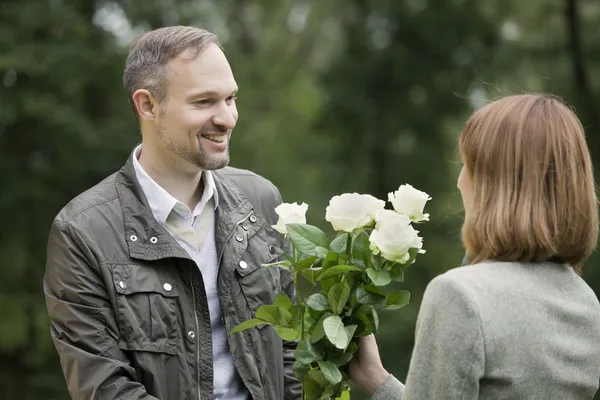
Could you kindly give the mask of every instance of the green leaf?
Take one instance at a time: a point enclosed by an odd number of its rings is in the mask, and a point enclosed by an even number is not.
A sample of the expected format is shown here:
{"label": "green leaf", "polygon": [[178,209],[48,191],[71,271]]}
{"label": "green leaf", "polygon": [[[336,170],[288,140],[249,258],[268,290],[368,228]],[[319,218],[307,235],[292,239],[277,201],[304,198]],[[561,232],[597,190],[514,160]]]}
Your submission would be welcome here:
{"label": "green leaf", "polygon": [[371,293],[379,295],[385,297],[386,295],[380,288],[374,285],[370,284],[362,286],[365,290]]}
{"label": "green leaf", "polygon": [[326,381],[323,375],[322,371],[321,371],[317,369],[313,369],[309,371],[308,376],[309,376],[311,380],[318,384],[318,385],[321,389],[325,387],[326,385]]}
{"label": "green leaf", "polygon": [[366,270],[367,274],[373,283],[377,286],[385,286],[391,283],[391,279],[390,275],[388,271],[384,270],[379,271],[373,268],[369,268]]}
{"label": "green leaf", "polygon": [[332,286],[328,294],[328,299],[329,305],[335,314],[341,314],[349,298],[351,290],[349,286],[344,282],[339,282]]}
{"label": "green leaf", "polygon": [[281,339],[288,341],[293,341],[299,339],[301,335],[299,331],[293,328],[284,327],[280,326],[274,326],[275,331]]}
{"label": "green leaf", "polygon": [[325,385],[325,381],[320,371],[311,368],[308,372],[303,383],[303,390],[306,396],[306,399],[319,399],[323,391]]}
{"label": "green leaf", "polygon": [[266,323],[266,322],[262,320],[255,318],[243,322],[239,324],[235,327],[228,333],[232,334],[235,333],[258,326],[267,324]]}
{"label": "green leaf", "polygon": [[318,275],[321,274],[322,270],[320,268],[316,269],[311,268],[307,268],[300,271],[300,273],[309,283],[313,284],[317,282]]}
{"label": "green leaf", "polygon": [[389,269],[391,276],[391,277],[393,281],[398,282],[403,282],[404,280],[404,275],[403,268],[405,268],[405,266],[400,264],[396,264]]}
{"label": "green leaf", "polygon": [[386,309],[391,310],[399,309],[409,304],[410,298],[410,292],[405,290],[401,290],[390,294],[387,298]]}
{"label": "green leaf", "polygon": [[385,296],[378,295],[370,292],[361,287],[357,289],[356,296],[358,303],[363,304],[375,304],[381,302],[385,300]]}
{"label": "green leaf", "polygon": [[352,353],[346,352],[344,353],[335,353],[328,357],[328,361],[332,362],[339,367],[343,366],[349,363],[352,359],[354,355]]}
{"label": "green leaf", "polygon": [[315,325],[314,326],[311,336],[311,341],[314,343],[318,342],[326,336],[325,333],[323,325],[325,319],[334,314],[327,312],[325,312],[319,319]]}
{"label": "green leaf", "polygon": [[300,300],[305,299],[311,295],[319,291],[319,287],[315,285],[308,281],[305,277],[298,273],[296,276],[296,281],[297,295]]}
{"label": "green leaf", "polygon": [[315,249],[315,255],[320,258],[325,259],[327,256],[329,252],[330,251],[326,248],[319,246],[318,245]]}
{"label": "green leaf", "polygon": [[385,261],[380,255],[376,255],[371,253],[371,260],[370,264],[377,270],[381,270],[384,264],[384,260]]}
{"label": "green leaf", "polygon": [[350,389],[346,389],[340,396],[335,399],[336,400],[349,400],[351,399],[350,394]]}
{"label": "green leaf", "polygon": [[324,311],[329,309],[329,304],[328,300],[324,295],[320,293],[317,293],[310,296],[306,299],[305,304],[309,307],[314,310],[320,311]]}
{"label": "green leaf", "polygon": [[377,333],[379,324],[379,317],[377,312],[373,306],[365,306],[364,310],[361,310],[360,318],[364,323],[368,325],[369,329],[372,333]]}
{"label": "green leaf", "polygon": [[333,315],[324,320],[323,325],[325,332],[326,336],[331,343],[339,349],[344,349],[347,347],[349,340],[347,333],[344,328],[344,325],[340,317]]}
{"label": "green leaf", "polygon": [[310,369],[310,365],[308,364],[303,363],[297,360],[293,363],[293,375],[301,381],[304,381]]}
{"label": "green leaf", "polygon": [[337,366],[333,362],[329,361],[318,361],[318,364],[322,372],[324,377],[330,384],[335,385],[342,381],[342,375]]}
{"label": "green leaf", "polygon": [[361,268],[355,267],[356,266],[344,265],[338,265],[331,267],[322,272],[321,273],[317,278],[318,281],[341,274],[346,272],[353,271],[361,271]]}
{"label": "green leaf", "polygon": [[303,254],[311,256],[315,256],[317,247],[329,248],[329,242],[325,233],[318,228],[314,226],[306,224],[287,224],[287,229],[290,239],[297,251]]}
{"label": "green leaf", "polygon": [[287,310],[291,310],[293,303],[291,299],[289,297],[285,292],[280,292],[275,298],[273,304],[281,308],[283,308]]}
{"label": "green leaf", "polygon": [[368,258],[370,262],[370,255],[371,253],[369,248],[370,244],[369,237],[367,233],[362,231],[357,234],[352,243],[353,248],[352,249],[352,255],[355,261],[360,260],[364,266],[365,264],[365,254],[368,254]]}
{"label": "green leaf", "polygon": [[353,324],[355,325],[349,325],[344,328],[345,329],[347,334],[351,340],[358,326],[358,325]]}
{"label": "green leaf", "polygon": [[295,351],[295,360],[299,361],[305,364],[309,364],[313,362],[321,359],[321,357],[307,339],[300,341],[297,345]]}
{"label": "green leaf", "polygon": [[349,235],[348,233],[344,233],[338,236],[332,241],[330,246],[331,250],[337,253],[342,253],[346,252],[348,243]]}
{"label": "green leaf", "polygon": [[326,256],[321,265],[323,269],[327,269],[331,267],[339,264],[339,261],[340,257],[338,253],[331,251],[329,251]]}
{"label": "green leaf", "polygon": [[330,277],[319,282],[322,290],[324,292],[329,292],[331,288],[334,284],[338,282],[338,279],[335,279],[335,277]]}
{"label": "green leaf", "polygon": [[275,305],[261,305],[257,310],[256,314],[256,318],[260,319],[271,325],[279,325],[281,321],[280,322],[280,318],[279,308]]}
{"label": "green leaf", "polygon": [[294,266],[296,270],[301,270],[312,267],[319,259],[317,256],[311,256],[297,261]]}
{"label": "green leaf", "polygon": [[331,400],[332,397],[336,391],[336,385],[327,385],[321,394],[320,398],[317,400]]}

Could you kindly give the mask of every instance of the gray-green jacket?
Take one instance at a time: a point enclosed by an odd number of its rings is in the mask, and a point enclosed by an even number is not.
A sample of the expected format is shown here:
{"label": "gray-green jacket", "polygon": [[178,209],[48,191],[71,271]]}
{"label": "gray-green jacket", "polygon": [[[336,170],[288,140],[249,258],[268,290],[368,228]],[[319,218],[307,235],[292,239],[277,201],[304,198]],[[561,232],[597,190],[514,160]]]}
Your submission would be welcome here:
{"label": "gray-green jacket", "polygon": [[591,288],[569,266],[553,263],[531,263],[485,262],[475,265],[457,268],[435,278],[426,289],[418,318],[415,344],[405,387],[391,375],[374,396],[372,400],[489,400],[496,399],[551,400],[591,400],[598,389],[600,377],[600,303]]}
{"label": "gray-green jacket", "polygon": [[[210,321],[202,277],[197,266],[177,242],[154,218],[136,178],[131,157],[121,170],[72,200],[57,216],[50,230],[44,288],[52,337],[60,358],[69,391],[73,399],[124,400],[212,400],[213,375]],[[252,318],[259,305],[268,304],[283,290],[293,298],[293,282],[289,274],[277,268],[265,268],[260,265],[280,258],[284,244],[282,236],[270,227],[278,221],[274,209],[282,201],[279,192],[269,181],[251,172],[227,167],[213,172],[220,202],[215,217],[215,236],[219,258],[218,288],[225,326],[230,330],[242,321]],[[275,400],[300,398],[300,384],[291,372],[296,342],[283,342],[269,326],[252,329],[229,336],[230,349],[238,373],[254,399]],[[241,269],[238,262],[243,259],[248,267]]]}

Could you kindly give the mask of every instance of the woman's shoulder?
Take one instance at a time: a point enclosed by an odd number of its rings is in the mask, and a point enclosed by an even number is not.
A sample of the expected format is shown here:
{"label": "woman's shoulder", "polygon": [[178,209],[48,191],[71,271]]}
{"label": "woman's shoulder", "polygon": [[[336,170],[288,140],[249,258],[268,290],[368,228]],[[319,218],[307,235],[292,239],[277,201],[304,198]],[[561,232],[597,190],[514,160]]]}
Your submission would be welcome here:
{"label": "woman's shoulder", "polygon": [[492,261],[487,261],[476,264],[460,266],[452,269],[434,278],[428,285],[428,290],[441,293],[437,296],[444,298],[444,292],[461,292],[464,297],[481,304],[497,305],[500,300],[506,303],[522,303],[524,299],[539,302],[546,299],[555,303],[559,300],[570,303],[577,302],[600,311],[600,304],[594,292],[580,276],[568,265],[549,262],[531,263]]}

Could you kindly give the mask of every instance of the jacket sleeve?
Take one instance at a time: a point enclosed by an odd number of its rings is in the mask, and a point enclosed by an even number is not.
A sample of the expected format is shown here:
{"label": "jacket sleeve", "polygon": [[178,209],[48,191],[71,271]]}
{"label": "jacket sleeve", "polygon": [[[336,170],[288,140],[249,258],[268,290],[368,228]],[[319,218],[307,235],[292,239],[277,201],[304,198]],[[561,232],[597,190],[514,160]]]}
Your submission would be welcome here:
{"label": "jacket sleeve", "polygon": [[99,262],[77,231],[71,224],[55,220],[50,231],[47,252],[47,260],[43,286],[50,323],[50,332],[58,354],[71,398],[75,400],[109,399],[118,400],[159,400],[147,394],[144,385],[135,381],[136,373],[123,352],[119,349],[117,341],[118,336],[116,322],[99,268]]}
{"label": "jacket sleeve", "polygon": [[[283,340],[284,372],[284,400],[294,400],[301,399],[302,391],[301,382],[293,375],[293,365],[295,361],[295,352],[298,341],[287,341]],[[281,288],[294,302],[296,297],[294,284],[292,274],[281,268]],[[287,254],[291,254],[292,249],[290,240],[283,239],[281,247]],[[276,200],[275,207],[282,203],[281,195],[278,189],[274,188]],[[277,223],[276,219],[273,224]]]}
{"label": "jacket sleeve", "polygon": [[479,382],[484,373],[484,344],[479,310],[471,293],[450,275],[446,274],[434,278],[426,288],[417,321],[415,342],[403,397],[396,397],[403,400],[450,399],[475,400],[479,398]]}
{"label": "jacket sleeve", "polygon": [[372,397],[371,400],[403,400],[404,385],[392,375],[389,375],[388,377],[381,386]]}

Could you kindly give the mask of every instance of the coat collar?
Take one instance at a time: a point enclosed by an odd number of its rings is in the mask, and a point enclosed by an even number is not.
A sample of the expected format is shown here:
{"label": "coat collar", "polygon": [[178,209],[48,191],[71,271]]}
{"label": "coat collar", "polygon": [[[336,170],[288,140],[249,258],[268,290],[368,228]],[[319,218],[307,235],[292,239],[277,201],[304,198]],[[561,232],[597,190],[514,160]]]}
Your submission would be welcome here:
{"label": "coat collar", "polygon": [[[136,177],[133,161],[133,151],[125,164],[116,175],[116,189],[119,197],[125,225],[125,231],[130,257],[145,260],[156,260],[171,257],[191,259],[188,254],[155,218],[145,195]],[[219,204],[215,214],[215,236],[218,252],[220,252],[229,233],[235,228],[240,219],[252,212],[253,207],[237,185],[227,178],[219,171],[213,171],[213,175],[215,186],[219,199]]]}

